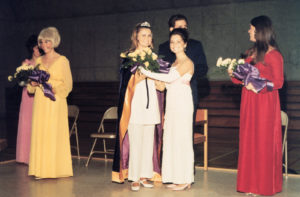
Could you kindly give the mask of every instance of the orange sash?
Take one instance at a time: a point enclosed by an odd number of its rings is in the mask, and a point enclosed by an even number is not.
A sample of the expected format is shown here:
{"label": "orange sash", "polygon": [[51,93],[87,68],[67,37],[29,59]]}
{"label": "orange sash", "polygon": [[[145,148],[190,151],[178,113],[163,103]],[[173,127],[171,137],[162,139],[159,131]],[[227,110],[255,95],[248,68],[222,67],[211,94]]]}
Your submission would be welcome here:
{"label": "orange sash", "polygon": [[[136,85],[137,84],[144,79],[144,77],[140,77],[139,73],[137,72],[133,75],[132,75],[128,83],[126,91],[124,100],[123,109],[120,121],[119,130],[120,150],[120,167],[119,180],[114,180],[112,181],[120,182],[124,182],[124,179],[126,179],[128,174],[127,175],[127,170],[124,170],[122,164],[122,146],[123,140],[127,131],[129,123],[129,121],[131,113],[131,104],[135,89]],[[114,175],[113,179],[114,179],[118,178]]]}

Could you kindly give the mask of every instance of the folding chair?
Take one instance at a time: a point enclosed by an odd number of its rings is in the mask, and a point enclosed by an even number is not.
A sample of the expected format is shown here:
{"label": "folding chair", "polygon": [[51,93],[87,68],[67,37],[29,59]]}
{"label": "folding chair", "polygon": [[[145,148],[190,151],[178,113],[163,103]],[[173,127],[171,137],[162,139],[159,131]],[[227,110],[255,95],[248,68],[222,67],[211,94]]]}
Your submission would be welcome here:
{"label": "folding chair", "polygon": [[203,125],[204,127],[204,132],[203,134],[199,133],[194,133],[194,144],[197,144],[204,143],[204,170],[207,170],[208,168],[208,110],[206,109],[197,109],[196,116],[195,125]]}
{"label": "folding chair", "polygon": [[281,112],[281,122],[283,127],[284,125],[284,132],[282,146],[282,155],[284,155],[284,161],[283,165],[285,169],[285,175],[287,179],[288,177],[288,155],[287,142],[287,138],[288,122],[288,117],[286,113],[282,111]]}
{"label": "folding chair", "polygon": [[70,129],[69,134],[70,138],[72,135],[73,134],[75,134],[76,140],[76,146],[71,146],[71,148],[73,148],[77,150],[77,155],[78,159],[80,159],[79,144],[78,133],[77,122],[79,114],[79,107],[75,105],[68,105],[68,115],[69,119],[72,119],[73,121],[73,123]]}
{"label": "folding chair", "polygon": [[[89,136],[94,139],[94,140],[89,156],[85,166],[87,167],[91,158],[94,153],[98,153],[103,154],[104,152],[105,158],[106,160],[107,158],[107,154],[114,154],[114,150],[107,150],[106,145],[106,139],[115,139],[116,137],[116,131],[107,132],[105,129],[104,124],[105,120],[118,120],[117,107],[109,107],[105,112],[100,123],[97,133],[93,133]],[[103,150],[94,150],[95,148],[96,143],[98,139],[102,139],[103,141]]]}

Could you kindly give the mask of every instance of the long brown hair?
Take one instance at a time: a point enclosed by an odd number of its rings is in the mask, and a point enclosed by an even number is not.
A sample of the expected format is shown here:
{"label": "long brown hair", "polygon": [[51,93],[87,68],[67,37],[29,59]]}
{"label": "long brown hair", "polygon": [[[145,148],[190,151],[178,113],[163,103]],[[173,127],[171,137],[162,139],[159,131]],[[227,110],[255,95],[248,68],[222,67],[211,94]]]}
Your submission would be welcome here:
{"label": "long brown hair", "polygon": [[[138,43],[137,36],[141,29],[146,28],[151,30],[151,32],[152,32],[150,24],[148,22],[144,22],[142,23],[138,23],[133,30],[131,36],[131,46],[129,50],[129,52],[135,51],[138,46]],[[153,39],[150,46],[152,49],[153,47]]]}
{"label": "long brown hair", "polygon": [[275,38],[275,33],[273,28],[271,19],[267,16],[262,15],[254,18],[250,21],[251,25],[255,27],[255,36],[256,42],[255,40],[254,46],[247,51],[247,56],[255,55],[251,63],[255,64],[258,62],[263,62],[265,54],[269,50],[269,46],[271,46],[275,49],[279,50]]}

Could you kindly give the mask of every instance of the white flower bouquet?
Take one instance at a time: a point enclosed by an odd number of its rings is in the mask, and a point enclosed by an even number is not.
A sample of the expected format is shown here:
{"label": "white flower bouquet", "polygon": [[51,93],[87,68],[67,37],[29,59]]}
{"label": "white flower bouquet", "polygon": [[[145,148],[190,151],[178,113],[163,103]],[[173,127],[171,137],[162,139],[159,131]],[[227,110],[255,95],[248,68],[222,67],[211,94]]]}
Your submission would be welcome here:
{"label": "white flower bouquet", "polygon": [[239,59],[239,60],[227,58],[223,60],[220,56],[217,61],[217,62],[216,66],[222,69],[228,71],[226,72],[231,71],[228,73],[232,73],[232,77],[236,78],[242,81],[244,86],[248,86],[249,83],[251,83],[254,89],[252,90],[256,93],[260,93],[259,92],[266,87],[268,91],[272,91],[274,86],[274,84],[266,79],[261,77],[260,74],[259,70],[254,66],[249,63],[245,62],[244,59]]}
{"label": "white flower bouquet", "polygon": [[150,48],[146,48],[145,50],[139,51],[141,50],[137,50],[134,52],[126,53],[122,53],[121,52],[120,57],[126,60],[123,64],[124,68],[134,67],[143,66],[144,68],[153,72],[159,72],[160,66],[160,65],[157,60],[158,60],[158,56],[155,53],[154,54]]}
{"label": "white flower bouquet", "polygon": [[16,68],[16,73],[15,71],[14,75],[9,75],[8,77],[8,81],[11,81],[9,82],[16,80],[20,87],[21,86],[26,86],[29,82],[29,76],[33,73],[31,72],[40,66],[38,65],[35,66],[33,62],[27,59],[22,63],[22,65]]}
{"label": "white flower bouquet", "polygon": [[234,59],[228,58],[224,59],[221,57],[219,57],[217,61],[217,62],[216,66],[221,69],[225,71],[225,70],[228,71],[226,70],[231,70],[235,71],[237,67],[237,65],[245,64],[245,60],[243,59]]}

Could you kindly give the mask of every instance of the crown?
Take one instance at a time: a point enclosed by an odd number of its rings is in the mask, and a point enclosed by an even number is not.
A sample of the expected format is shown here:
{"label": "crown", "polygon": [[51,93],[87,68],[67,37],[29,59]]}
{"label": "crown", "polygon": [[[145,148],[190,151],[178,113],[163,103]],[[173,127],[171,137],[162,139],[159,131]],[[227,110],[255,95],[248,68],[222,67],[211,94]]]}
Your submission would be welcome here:
{"label": "crown", "polygon": [[151,26],[149,22],[146,21],[142,23],[141,22],[140,27],[146,27],[150,28]]}

